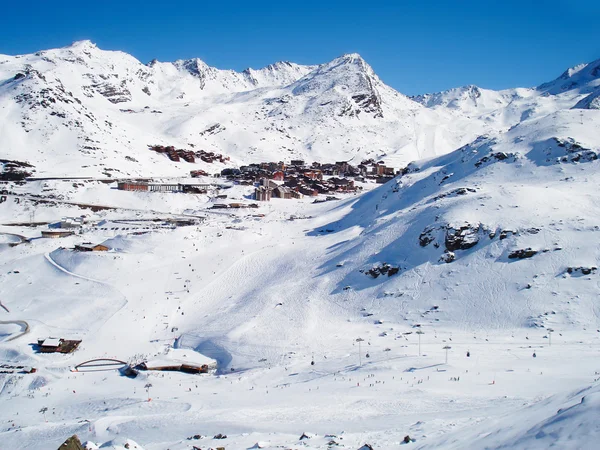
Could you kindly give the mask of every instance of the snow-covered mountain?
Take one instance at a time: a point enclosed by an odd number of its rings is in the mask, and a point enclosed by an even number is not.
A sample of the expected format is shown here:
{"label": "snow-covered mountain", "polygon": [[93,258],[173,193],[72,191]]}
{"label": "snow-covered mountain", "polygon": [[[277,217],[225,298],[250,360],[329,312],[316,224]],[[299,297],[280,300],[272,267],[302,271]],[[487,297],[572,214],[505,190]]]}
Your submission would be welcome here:
{"label": "snow-covered mountain", "polygon": [[400,166],[414,159],[444,154],[469,142],[479,135],[506,129],[522,121],[574,106],[598,84],[598,62],[569,70],[558,79],[534,89],[518,89],[496,92],[472,86],[410,99],[384,84],[358,54],[345,55],[319,66],[303,66],[287,62],[279,62],[258,70],[250,69],[240,72],[212,68],[199,59],[181,60],[170,63],[153,61],[146,65],[126,53],[101,50],[89,41],[79,41],[68,47],[38,52],[30,55],[0,56],[0,112],[3,156],[7,159],[30,162],[38,175],[103,175],[107,176],[178,175],[190,170],[190,164],[166,162],[165,157],[148,151],[148,145],[158,144],[227,154],[235,164],[295,158],[324,161],[372,157]]}
{"label": "snow-covered mountain", "polygon": [[[400,175],[384,185],[362,184],[364,194],[339,194],[339,200],[314,203],[312,198],[264,201],[255,209],[208,210],[215,200],[208,195],[119,191],[112,182],[43,180],[7,184],[0,208],[0,244],[0,400],[0,442],[9,449],[57,448],[72,433],[111,449],[143,445],[146,450],[204,448],[331,448],[440,448],[593,448],[597,447],[599,308],[599,245],[600,122],[598,62],[579,66],[538,87],[494,91],[472,86],[409,98],[385,85],[359,55],[349,53],[317,67],[282,63],[240,73],[211,68],[198,59],[145,65],[125,53],[103,51],[86,41],[31,55],[0,57],[0,147],[3,167],[22,160],[37,175],[181,175],[196,167],[216,172],[222,164],[173,162],[147,148],[150,143],[216,151],[232,156],[232,163],[297,158],[327,161],[373,156],[403,167]],[[106,358],[135,363],[145,360],[170,361],[201,356],[216,361],[219,376],[143,371],[133,380],[111,369],[97,373],[73,370],[84,361]],[[47,223],[83,214],[90,220],[76,234],[56,240],[39,238]],[[68,355],[33,352],[38,336],[83,339],[76,352]],[[240,184],[223,191],[230,202],[246,202],[254,188]],[[71,246],[101,242],[108,251],[74,251]]]}

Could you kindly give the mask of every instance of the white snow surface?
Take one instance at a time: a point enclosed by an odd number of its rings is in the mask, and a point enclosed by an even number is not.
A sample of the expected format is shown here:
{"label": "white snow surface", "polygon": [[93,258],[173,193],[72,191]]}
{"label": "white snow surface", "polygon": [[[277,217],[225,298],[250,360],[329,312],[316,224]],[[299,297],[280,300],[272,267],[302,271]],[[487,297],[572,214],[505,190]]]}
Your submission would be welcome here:
{"label": "white snow surface", "polygon": [[148,150],[148,144],[172,145],[177,148],[212,151],[230,156],[233,164],[297,158],[329,162],[370,157],[398,166],[413,160],[444,154],[483,134],[505,130],[525,119],[540,117],[558,109],[572,107],[598,84],[598,62],[570,69],[557,80],[535,89],[515,89],[495,92],[471,86],[411,99],[386,86],[358,54],[347,54],[321,65],[303,66],[287,62],[279,62],[258,70],[248,69],[240,73],[212,68],[199,59],[143,64],[127,53],[101,50],[89,41],[79,41],[67,47],[18,56],[0,55],[0,129],[3,158],[28,162],[35,165],[35,176],[87,176],[106,177],[187,175],[190,170],[201,169],[214,173],[223,168],[203,163],[170,162],[165,156]]}
{"label": "white snow surface", "polygon": [[[124,192],[102,181],[43,180],[6,184],[7,199],[0,207],[0,303],[0,365],[35,367],[36,373],[0,373],[0,448],[8,449],[56,448],[73,433],[101,448],[188,449],[193,447],[325,449],[394,448],[502,449],[597,448],[600,368],[599,261],[600,110],[573,107],[597,88],[597,62],[571,69],[558,79],[537,88],[493,92],[470,86],[411,100],[383,84],[359,55],[347,55],[313,68],[283,63],[239,74],[213,69],[196,60],[144,65],[124,53],[101,51],[87,41],[70,47],[17,57],[1,57],[0,124],[6,158],[34,163],[37,175],[101,176],[108,166],[116,175],[181,177],[196,164],[174,163],[145,149],[148,143],[194,144],[230,154],[239,163],[295,157],[328,161],[373,153],[409,163],[403,173],[384,185],[365,183],[362,194],[340,195],[340,200],[314,204],[310,198],[261,202],[260,208],[212,213],[210,195]],[[83,361],[108,357],[133,364],[151,360],[216,361],[216,373],[203,375],[148,371],[131,380],[116,370],[72,371]],[[76,235],[58,239],[40,239],[43,223],[86,214],[88,222]],[[73,354],[37,354],[31,344],[48,336],[83,341]],[[32,90],[48,89],[68,100],[33,107],[13,99]],[[130,94],[123,103],[111,104],[96,85],[123,83]],[[237,184],[226,191],[231,201],[248,201],[254,188]],[[75,252],[70,248],[81,242],[106,243],[109,252]],[[173,227],[166,218],[207,217],[194,226]],[[189,136],[217,122],[226,129],[195,141]],[[291,153],[280,149],[286,132],[298,139]],[[395,275],[368,275],[386,263],[399,270]],[[120,113],[120,107],[142,112],[147,105],[164,113]],[[95,139],[98,150],[81,151],[84,139]],[[73,204],[113,207],[107,210],[83,209]],[[30,65],[25,78],[12,79]]]}

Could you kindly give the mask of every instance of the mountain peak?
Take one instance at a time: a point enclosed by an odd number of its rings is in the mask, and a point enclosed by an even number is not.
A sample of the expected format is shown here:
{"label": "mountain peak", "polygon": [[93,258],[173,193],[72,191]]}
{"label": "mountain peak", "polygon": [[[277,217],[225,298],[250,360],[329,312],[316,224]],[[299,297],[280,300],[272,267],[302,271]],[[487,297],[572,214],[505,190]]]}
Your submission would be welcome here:
{"label": "mountain peak", "polygon": [[91,41],[91,40],[86,39],[84,40],[80,40],[72,42],[71,44],[63,48],[67,49],[78,50],[85,50],[96,49],[98,48],[96,44]]}
{"label": "mountain peak", "polygon": [[538,91],[543,91],[549,94],[554,95],[576,89],[583,91],[580,93],[587,93],[593,91],[596,87],[600,86],[600,58],[589,63],[581,64],[572,67],[563,72],[559,77],[552,81],[543,84],[537,87]]}

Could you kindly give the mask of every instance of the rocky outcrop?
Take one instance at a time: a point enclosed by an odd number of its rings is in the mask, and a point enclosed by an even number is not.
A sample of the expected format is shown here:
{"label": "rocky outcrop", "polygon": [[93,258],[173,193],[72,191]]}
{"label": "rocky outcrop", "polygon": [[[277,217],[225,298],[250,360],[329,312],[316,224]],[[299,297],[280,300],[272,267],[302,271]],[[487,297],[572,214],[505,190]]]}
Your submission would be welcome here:
{"label": "rocky outcrop", "polygon": [[593,266],[589,267],[583,267],[579,266],[581,267],[568,267],[567,269],[567,273],[573,275],[589,275],[596,272],[597,271],[597,267]]}
{"label": "rocky outcrop", "polygon": [[461,196],[466,195],[469,193],[477,193],[476,189],[472,188],[467,188],[461,187],[445,193],[439,195],[433,198],[433,201],[437,201],[444,198],[449,197]]}
{"label": "rocky outcrop", "polygon": [[475,225],[467,224],[459,228],[449,227],[446,232],[445,243],[446,249],[452,252],[458,250],[465,250],[474,247],[479,241],[479,231],[481,227],[480,224]]}
{"label": "rocky outcrop", "polygon": [[502,161],[510,159],[516,159],[516,154],[512,153],[496,152],[482,158],[478,160],[475,164],[476,167],[479,167],[486,163],[491,162]]}
{"label": "rocky outcrop", "polygon": [[24,162],[19,161],[15,161],[0,159],[0,181],[21,181],[26,178],[31,176],[34,170],[32,165]]}
{"label": "rocky outcrop", "polygon": [[598,152],[585,147],[571,139],[562,139],[555,137],[553,139],[559,147],[564,148],[566,155],[559,158],[558,162],[566,163],[571,162],[590,162],[598,159]]}
{"label": "rocky outcrop", "polygon": [[64,442],[58,449],[59,450],[85,450],[82,444],[77,435],[73,435]]}
{"label": "rocky outcrop", "polygon": [[393,266],[389,264],[384,262],[384,263],[378,266],[373,267],[366,271],[361,271],[373,278],[377,278],[382,275],[392,276],[396,274],[401,270],[398,266]]}
{"label": "rocky outcrop", "polygon": [[437,247],[440,245],[435,242],[437,234],[441,227],[430,226],[425,228],[423,232],[419,236],[419,243],[421,247],[425,247],[432,243]]}
{"label": "rocky outcrop", "polygon": [[381,106],[381,100],[378,94],[374,90],[368,94],[359,94],[352,96],[352,98],[362,111],[373,114],[374,117],[379,118],[383,118],[383,112]]}
{"label": "rocky outcrop", "polygon": [[508,256],[509,259],[523,259],[530,258],[534,256],[539,252],[530,248],[526,248],[524,249],[520,249],[510,252]]}
{"label": "rocky outcrop", "polygon": [[119,84],[115,84],[108,82],[101,83],[90,86],[94,91],[102,95],[109,101],[114,104],[116,104],[131,101],[131,92],[128,90],[127,85],[125,80],[122,80]]}
{"label": "rocky outcrop", "polygon": [[455,260],[456,256],[454,252],[446,250],[442,256],[440,258],[440,262],[449,263],[453,262]]}

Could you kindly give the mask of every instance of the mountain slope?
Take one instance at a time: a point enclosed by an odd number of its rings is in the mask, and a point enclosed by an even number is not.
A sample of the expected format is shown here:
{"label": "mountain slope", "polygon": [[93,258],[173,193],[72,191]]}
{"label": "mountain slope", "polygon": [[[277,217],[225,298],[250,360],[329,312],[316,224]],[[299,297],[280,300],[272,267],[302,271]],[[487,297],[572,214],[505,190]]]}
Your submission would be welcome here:
{"label": "mountain slope", "polygon": [[[0,113],[2,117],[3,151],[7,159],[28,161],[36,167],[36,174],[63,176],[78,172],[82,175],[109,176],[185,175],[192,167],[187,163],[170,163],[165,157],[148,152],[148,145],[158,144],[227,154],[237,164],[294,158],[327,161],[367,158],[383,159],[396,167],[415,159],[444,154],[470,141],[479,135],[505,129],[521,121],[573,106],[580,99],[568,94],[546,96],[536,89],[520,89],[497,92],[471,87],[410,99],[381,82],[373,70],[359,55],[349,53],[320,66],[303,66],[286,62],[277,63],[258,70],[248,69],[240,73],[212,68],[199,59],[181,60],[171,63],[153,61],[146,66],[126,53],[100,50],[88,40],[64,48],[44,51],[32,55],[0,56]],[[199,164],[203,170],[217,171],[221,168]],[[581,75],[579,83],[589,80]],[[581,74],[594,71],[580,69]]]}
{"label": "mountain slope", "polygon": [[[596,275],[582,276],[581,270],[594,274],[600,261],[600,250],[587,244],[595,241],[598,230],[595,218],[599,214],[596,189],[600,150],[600,141],[594,131],[600,123],[598,111],[565,110],[513,127],[510,131],[481,138],[447,155],[410,164],[402,177],[364,195],[353,205],[351,214],[325,227],[336,231],[360,230],[360,235],[337,248],[327,267],[342,263],[347,274],[337,285],[338,291],[348,285],[365,296],[380,299],[380,313],[393,314],[385,305],[387,295],[398,295],[412,307],[401,315],[412,323],[433,325],[432,318],[456,326],[498,328],[515,326],[540,327],[557,325],[596,328],[600,323],[595,304],[597,285]],[[375,277],[366,275],[372,267],[381,267],[385,263],[399,268],[399,275]],[[425,317],[421,313],[431,307],[431,298],[438,299],[441,314]],[[577,307],[572,303],[576,295]],[[365,275],[356,277],[361,270]]]}

